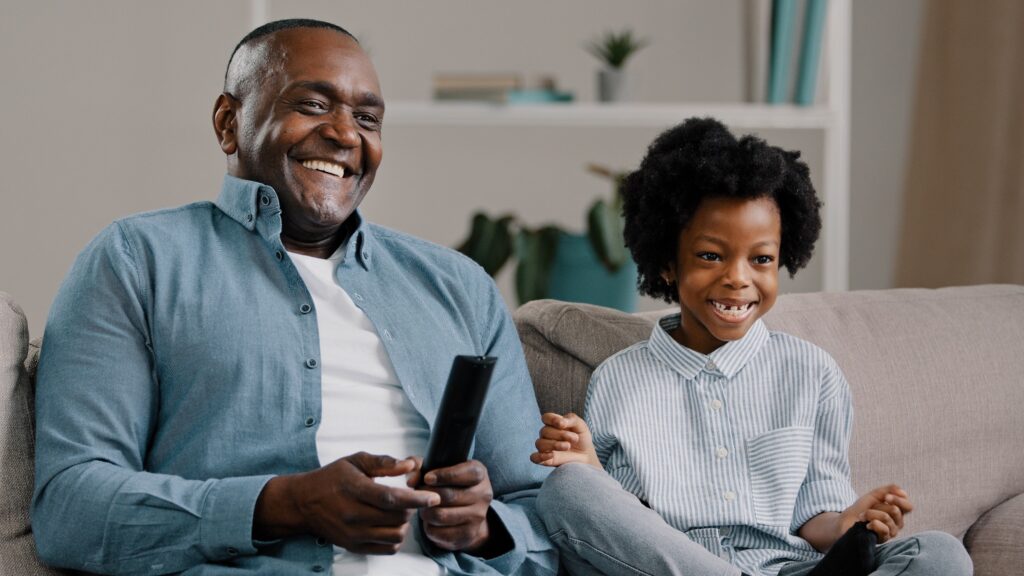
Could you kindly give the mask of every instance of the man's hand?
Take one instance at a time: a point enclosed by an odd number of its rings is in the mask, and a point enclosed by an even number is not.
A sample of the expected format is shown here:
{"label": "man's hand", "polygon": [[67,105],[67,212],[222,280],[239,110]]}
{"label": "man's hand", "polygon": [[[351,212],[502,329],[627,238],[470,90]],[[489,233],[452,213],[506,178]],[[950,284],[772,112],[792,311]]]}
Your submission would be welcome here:
{"label": "man's hand", "polygon": [[413,511],[441,504],[441,498],[431,491],[385,486],[374,481],[374,477],[407,475],[418,470],[419,462],[410,458],[403,460],[361,452],[340,459],[319,469],[307,473],[275,477],[266,485],[257,502],[254,520],[254,537],[258,539],[274,539],[296,534],[311,534],[323,537],[332,543],[357,553],[372,554],[395,554],[408,532]]}
{"label": "man's hand", "polygon": [[580,462],[592,465],[600,469],[602,468],[594,447],[591,434],[584,420],[575,414],[570,412],[564,416],[554,413],[546,413],[542,415],[542,420],[545,425],[540,431],[538,440],[534,443],[538,451],[530,455],[531,461],[537,464],[556,467],[569,462]]}
{"label": "man's hand", "polygon": [[[487,521],[488,512],[493,496],[493,492],[486,467],[479,461],[471,460],[456,465],[431,471],[422,478],[423,489],[440,496],[440,505],[420,509],[419,513],[425,535],[436,546],[445,550],[475,553],[483,550],[491,535]],[[409,486],[413,487],[421,483],[418,472],[409,478]]]}
{"label": "man's hand", "polygon": [[876,533],[880,544],[896,537],[904,526],[904,516],[912,512],[913,508],[906,491],[894,484],[877,487],[858,499],[855,503],[842,513],[840,521],[841,533],[845,533],[853,524],[859,521],[867,522],[867,528]]}

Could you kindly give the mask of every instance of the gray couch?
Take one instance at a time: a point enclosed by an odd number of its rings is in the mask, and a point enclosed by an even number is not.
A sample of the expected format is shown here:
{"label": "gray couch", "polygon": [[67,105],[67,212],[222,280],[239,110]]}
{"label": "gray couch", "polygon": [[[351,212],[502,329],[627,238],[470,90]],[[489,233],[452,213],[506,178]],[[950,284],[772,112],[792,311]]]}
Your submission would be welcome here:
{"label": "gray couch", "polygon": [[[963,538],[979,576],[1024,574],[1024,286],[992,285],[932,290],[917,289],[783,295],[764,319],[769,328],[802,337],[824,348],[838,361],[851,385],[855,408],[855,423],[850,455],[854,486],[859,492],[889,482],[897,482],[910,492],[916,510],[908,517],[904,535],[931,529],[942,530]],[[649,336],[656,319],[668,312],[629,314],[594,306],[544,300],[528,303],[516,311],[515,317],[542,411],[581,413],[591,371],[609,355]]]}
{"label": "gray couch", "polygon": [[[963,537],[974,559],[978,576],[1019,574],[1024,570],[1024,286],[979,286],[962,288],[784,295],[765,319],[771,328],[801,336],[827,349],[843,368],[854,392],[856,420],[851,456],[855,487],[859,490],[894,480],[909,490],[917,508],[907,521],[907,533],[937,528]],[[589,374],[608,355],[648,336],[658,313],[631,315],[603,308],[547,300],[527,304],[514,313],[543,411],[582,411]],[[37,349],[30,345],[24,314],[7,294],[0,295],[0,574],[59,574],[38,564],[27,513],[32,484],[32,379]]]}

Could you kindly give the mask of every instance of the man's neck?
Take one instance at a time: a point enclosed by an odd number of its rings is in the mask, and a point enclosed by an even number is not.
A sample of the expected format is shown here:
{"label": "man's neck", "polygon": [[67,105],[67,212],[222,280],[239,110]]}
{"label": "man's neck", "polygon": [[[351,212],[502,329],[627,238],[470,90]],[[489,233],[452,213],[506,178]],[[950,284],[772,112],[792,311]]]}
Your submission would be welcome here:
{"label": "man's neck", "polygon": [[357,219],[351,217],[337,229],[335,233],[319,238],[312,238],[304,237],[300,234],[291,234],[286,230],[282,231],[281,240],[287,251],[323,259],[329,258],[341,244],[345,242],[352,233],[357,225]]}

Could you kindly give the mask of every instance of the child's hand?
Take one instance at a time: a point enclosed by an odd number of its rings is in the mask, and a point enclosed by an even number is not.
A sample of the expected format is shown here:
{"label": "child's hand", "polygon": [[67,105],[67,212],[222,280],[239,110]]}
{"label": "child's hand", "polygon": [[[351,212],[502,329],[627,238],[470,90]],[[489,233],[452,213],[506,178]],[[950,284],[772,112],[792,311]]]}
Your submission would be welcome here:
{"label": "child's hand", "polygon": [[545,425],[541,430],[535,445],[538,451],[530,455],[531,462],[542,465],[556,467],[569,462],[580,462],[601,468],[592,440],[590,431],[583,419],[573,413],[569,413],[564,416],[554,413],[544,413],[541,418]]}
{"label": "child's hand", "polygon": [[856,522],[867,522],[867,528],[876,533],[880,544],[896,537],[904,525],[904,516],[912,511],[913,507],[909,499],[908,493],[894,483],[874,489],[858,499],[855,503],[842,513],[841,524],[843,534]]}

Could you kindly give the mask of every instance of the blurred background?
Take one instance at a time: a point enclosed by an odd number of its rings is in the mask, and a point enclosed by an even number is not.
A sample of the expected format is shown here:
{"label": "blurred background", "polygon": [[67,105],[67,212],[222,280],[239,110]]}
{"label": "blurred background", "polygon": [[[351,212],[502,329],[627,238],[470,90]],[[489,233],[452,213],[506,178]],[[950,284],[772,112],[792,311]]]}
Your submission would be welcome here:
{"label": "blurred background", "polygon": [[[40,335],[51,300],[75,256],[97,232],[115,219],[136,212],[216,198],[225,166],[209,121],[229,54],[238,40],[256,25],[279,18],[308,17],[339,23],[357,36],[377,66],[386,102],[383,165],[361,211],[370,220],[452,247],[467,238],[473,213],[512,214],[523,228],[551,224],[573,233],[585,232],[587,211],[596,198],[613,198],[614,183],[585,169],[592,162],[616,171],[635,169],[654,135],[691,115],[716,114],[738,133],[757,133],[771,143],[802,151],[826,205],[826,228],[810,267],[782,285],[789,292],[1024,281],[1024,40],[1024,3],[1007,0],[830,0],[822,32],[820,64],[811,103],[792,105],[792,86],[780,105],[767,104],[761,88],[770,51],[771,0],[605,0],[431,1],[243,0],[148,2],[101,0],[4,0],[0,7],[0,67],[4,84],[0,116],[0,287],[24,306],[33,335]],[[615,103],[598,103],[597,77],[603,65],[586,47],[606,33],[625,29],[647,42],[625,62],[625,92]],[[445,82],[514,78],[523,94],[558,93],[572,102],[513,103],[436,101]],[[790,58],[795,75],[810,0],[797,0]],[[517,306],[511,262],[496,277],[510,307]],[[633,306],[644,311],[666,304],[642,299]]]}

